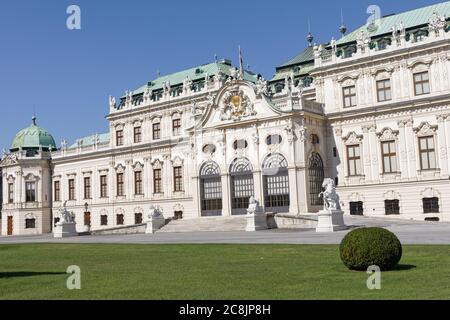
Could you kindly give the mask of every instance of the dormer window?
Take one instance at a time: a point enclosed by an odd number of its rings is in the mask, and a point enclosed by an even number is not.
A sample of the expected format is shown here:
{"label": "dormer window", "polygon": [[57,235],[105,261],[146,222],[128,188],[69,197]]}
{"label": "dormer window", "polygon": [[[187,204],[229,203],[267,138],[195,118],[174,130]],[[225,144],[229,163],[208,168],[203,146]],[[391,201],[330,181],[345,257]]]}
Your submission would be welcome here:
{"label": "dormer window", "polygon": [[428,35],[428,32],[425,30],[420,30],[418,31],[413,34],[414,38],[415,43],[416,42],[419,42],[425,40],[425,39]]}
{"label": "dormer window", "polygon": [[391,40],[386,38],[379,40],[377,46],[378,50],[383,50],[387,49],[387,47],[391,45]]}

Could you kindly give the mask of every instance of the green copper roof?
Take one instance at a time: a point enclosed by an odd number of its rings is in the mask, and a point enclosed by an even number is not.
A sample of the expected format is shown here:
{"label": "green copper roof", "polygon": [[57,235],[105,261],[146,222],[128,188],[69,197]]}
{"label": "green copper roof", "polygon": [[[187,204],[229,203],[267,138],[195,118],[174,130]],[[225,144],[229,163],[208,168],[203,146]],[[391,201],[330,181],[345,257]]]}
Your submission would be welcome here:
{"label": "green copper roof", "polygon": [[308,47],[302,52],[293,58],[281,65],[276,68],[280,69],[291,66],[301,64],[312,62],[314,62],[314,51],[313,47]]}
{"label": "green copper roof", "polygon": [[37,118],[33,117],[31,126],[22,130],[17,134],[12,143],[11,147],[11,151],[16,151],[21,148],[25,150],[28,149],[37,149],[41,147],[45,150],[49,149],[56,150],[56,145],[54,140],[50,133],[48,133],[45,129],[41,128],[36,125],[36,119]]}
{"label": "green copper roof", "polygon": [[392,33],[391,28],[395,25],[402,23],[406,29],[412,28],[428,24],[430,17],[435,13],[449,17],[450,15],[450,1],[445,2],[425,7],[402,13],[381,18],[379,26],[376,30],[373,31],[367,30],[367,24],[355,30],[337,41],[337,45],[356,41],[358,35],[361,31],[365,31],[370,37],[374,37]]}
{"label": "green copper roof", "polygon": [[314,69],[314,65],[308,65],[301,67],[295,71],[291,68],[287,68],[282,70],[279,70],[270,81],[272,82],[282,80],[284,80],[286,75],[291,75],[292,70],[295,78],[296,77],[300,76],[300,77],[309,75],[312,70]]}
{"label": "green copper roof", "polygon": [[[163,84],[167,82],[172,86],[182,85],[184,80],[188,77],[193,81],[200,80],[205,78],[207,73],[209,77],[215,75],[219,73],[219,71],[228,76],[231,74],[231,70],[234,68],[229,61],[225,60],[220,61],[207,64],[203,65],[167,75],[159,77],[151,81],[139,88],[133,91],[133,96],[143,93],[150,83],[151,90],[158,90],[163,88]],[[248,71],[244,71],[244,79],[255,83],[258,79],[258,75]]]}
{"label": "green copper roof", "polygon": [[[96,135],[92,135],[90,136],[84,137],[80,139],[82,148],[92,146],[94,145],[94,142]],[[110,134],[108,133],[103,133],[105,134],[98,134],[99,144],[109,144],[110,140]],[[78,147],[78,145],[79,144],[75,143],[68,148],[70,149],[74,149]]]}

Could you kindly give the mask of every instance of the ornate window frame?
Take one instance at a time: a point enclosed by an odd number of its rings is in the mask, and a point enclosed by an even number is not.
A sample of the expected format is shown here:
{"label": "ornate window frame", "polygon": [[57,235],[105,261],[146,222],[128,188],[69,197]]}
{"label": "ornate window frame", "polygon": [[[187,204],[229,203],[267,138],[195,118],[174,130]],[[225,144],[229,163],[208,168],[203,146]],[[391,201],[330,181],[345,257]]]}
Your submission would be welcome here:
{"label": "ornate window frame", "polygon": [[[400,174],[399,146],[399,130],[394,130],[389,127],[384,127],[381,131],[376,133],[379,143],[380,152],[379,159],[380,159],[379,164],[379,168],[381,176],[388,175],[396,175]],[[394,141],[395,145],[396,165],[396,172],[384,172],[383,146],[383,142],[390,142]]]}
{"label": "ornate window frame", "polygon": [[[354,131],[350,131],[347,135],[342,137],[343,143],[344,143],[345,151],[343,155],[344,157],[345,176],[348,180],[348,178],[360,177],[364,177],[365,173],[364,174],[363,153],[363,135],[359,135]],[[350,175],[349,161],[348,156],[348,147],[352,146],[356,146],[357,145],[359,146],[360,156],[360,173],[356,175]]]}
{"label": "ornate window frame", "polygon": [[[436,172],[436,173],[440,172],[440,167],[438,151],[438,141],[437,137],[438,125],[432,125],[426,121],[422,121],[419,126],[412,128],[415,134],[416,154],[417,167],[417,171],[421,174],[425,172]],[[434,150],[435,156],[435,169],[422,169],[421,159],[420,144],[420,138],[424,138],[427,137],[433,137]]]}

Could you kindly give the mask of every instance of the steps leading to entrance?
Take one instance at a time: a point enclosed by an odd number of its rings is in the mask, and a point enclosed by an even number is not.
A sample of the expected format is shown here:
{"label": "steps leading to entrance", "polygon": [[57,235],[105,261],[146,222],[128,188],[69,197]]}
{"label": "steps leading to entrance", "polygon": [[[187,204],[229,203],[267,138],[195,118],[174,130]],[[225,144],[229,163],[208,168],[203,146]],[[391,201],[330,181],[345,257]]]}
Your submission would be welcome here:
{"label": "steps leading to entrance", "polygon": [[221,217],[207,217],[188,219],[173,220],[157,232],[168,233],[196,232],[214,232],[241,231],[245,231],[246,225],[246,216]]}

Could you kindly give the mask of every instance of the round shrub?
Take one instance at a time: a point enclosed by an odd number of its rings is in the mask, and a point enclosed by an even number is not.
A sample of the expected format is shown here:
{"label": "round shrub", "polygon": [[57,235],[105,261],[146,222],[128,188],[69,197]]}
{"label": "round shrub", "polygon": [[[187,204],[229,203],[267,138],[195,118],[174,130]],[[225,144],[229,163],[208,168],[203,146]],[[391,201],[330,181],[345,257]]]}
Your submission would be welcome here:
{"label": "round shrub", "polygon": [[369,266],[376,265],[382,270],[391,270],[397,266],[402,256],[402,247],[398,238],[391,232],[382,228],[360,228],[352,231],[345,236],[340,246],[340,257],[344,264],[351,270],[366,271]]}

